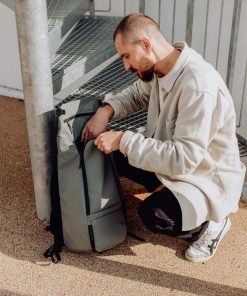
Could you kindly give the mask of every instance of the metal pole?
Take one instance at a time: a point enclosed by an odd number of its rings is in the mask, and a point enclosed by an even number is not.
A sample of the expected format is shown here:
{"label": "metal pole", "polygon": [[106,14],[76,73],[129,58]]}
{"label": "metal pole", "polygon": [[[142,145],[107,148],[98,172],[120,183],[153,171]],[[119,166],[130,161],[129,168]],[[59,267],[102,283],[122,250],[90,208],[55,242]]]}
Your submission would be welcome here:
{"label": "metal pole", "polygon": [[55,120],[50,61],[46,0],[15,0],[15,7],[17,28],[21,65],[23,84],[27,125],[33,177],[36,206],[38,218],[44,220],[49,220],[50,210],[50,198],[49,189],[51,172],[54,162]]}

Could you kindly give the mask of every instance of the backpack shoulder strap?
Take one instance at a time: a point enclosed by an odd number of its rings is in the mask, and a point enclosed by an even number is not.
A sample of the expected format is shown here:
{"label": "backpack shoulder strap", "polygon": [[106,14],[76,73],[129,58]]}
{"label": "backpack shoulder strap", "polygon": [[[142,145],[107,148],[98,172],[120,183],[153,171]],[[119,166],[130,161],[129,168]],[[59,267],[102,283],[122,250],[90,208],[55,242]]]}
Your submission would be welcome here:
{"label": "backpack shoulder strap", "polygon": [[59,253],[62,251],[62,247],[64,246],[63,236],[62,223],[61,213],[60,202],[59,190],[58,185],[58,177],[57,168],[55,167],[52,173],[51,180],[50,190],[51,202],[51,206],[50,225],[44,229],[53,233],[54,243],[51,247],[46,250],[44,254],[45,258],[51,257],[53,263],[57,263],[61,261],[61,257]]}

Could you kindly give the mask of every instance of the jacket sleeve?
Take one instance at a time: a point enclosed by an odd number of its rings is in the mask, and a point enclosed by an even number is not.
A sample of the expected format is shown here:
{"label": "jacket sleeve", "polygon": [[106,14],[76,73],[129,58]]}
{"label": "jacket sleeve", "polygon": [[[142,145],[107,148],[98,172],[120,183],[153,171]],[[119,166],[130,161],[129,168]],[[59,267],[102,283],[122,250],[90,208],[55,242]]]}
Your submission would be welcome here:
{"label": "jacket sleeve", "polygon": [[147,110],[152,86],[152,81],[147,83],[143,81],[139,79],[130,86],[123,90],[119,93],[115,95],[107,94],[103,102],[111,105],[114,111],[113,119],[121,118],[133,113],[141,109]]}
{"label": "jacket sleeve", "polygon": [[169,176],[189,174],[196,168],[203,158],[207,150],[211,134],[215,132],[212,123],[213,118],[216,105],[216,99],[212,94],[205,92],[195,92],[181,97],[178,105],[178,116],[175,122],[175,128],[172,140],[161,141],[153,138],[145,138],[143,135],[129,131],[125,131],[120,143],[120,151],[127,156],[130,164],[141,169]]}

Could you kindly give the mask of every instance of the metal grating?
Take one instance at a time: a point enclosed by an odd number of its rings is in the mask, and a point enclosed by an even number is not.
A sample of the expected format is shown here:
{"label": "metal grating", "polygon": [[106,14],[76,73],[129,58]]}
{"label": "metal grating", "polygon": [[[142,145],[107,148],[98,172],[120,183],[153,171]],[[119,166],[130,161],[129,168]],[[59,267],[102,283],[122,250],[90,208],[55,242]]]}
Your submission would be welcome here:
{"label": "metal grating", "polygon": [[142,110],[136,112],[135,113],[130,115],[125,118],[116,120],[113,120],[109,122],[108,127],[110,130],[119,131],[124,131],[129,130],[135,132],[144,133],[146,128],[147,120],[147,112]]}
{"label": "metal grating", "polygon": [[126,72],[124,68],[123,63],[121,59],[117,59],[82,86],[77,91],[73,93],[60,103],[57,105],[61,105],[63,103],[74,100],[87,98],[92,97],[96,99],[103,99],[104,95],[111,92],[115,92],[120,90],[126,87],[132,83],[137,80],[136,75],[130,72]]}
{"label": "metal grating", "polygon": [[92,56],[102,52],[108,48],[113,47],[112,36],[115,29],[121,18],[107,17],[94,17],[96,18],[83,17],[83,19],[79,22],[71,33],[60,47],[51,61],[52,65],[52,75],[54,76],[59,72],[63,72],[65,69],[79,61],[84,59],[87,60]]}
{"label": "metal grating", "polygon": [[[58,106],[66,102],[79,99],[81,100],[90,97],[96,99],[103,99],[105,94],[112,92],[116,92],[121,90],[128,86],[132,83],[137,80],[137,76],[130,72],[126,72],[124,68],[123,63],[121,59],[117,59],[85,84],[78,90],[57,105]],[[138,132],[143,132],[145,128],[147,119],[147,112],[142,110],[130,115],[125,118],[116,120],[112,120],[109,124],[109,129],[114,130],[130,130]]]}
{"label": "metal grating", "polygon": [[[129,130],[134,132],[145,133],[147,121],[147,112],[142,110],[141,110],[122,119],[114,120],[110,122],[109,122],[108,126],[110,130],[120,131],[124,131]],[[244,144],[241,140],[240,140],[239,139],[238,143],[240,158],[247,157],[247,142],[246,139]]]}
{"label": "metal grating", "polygon": [[59,21],[59,20],[63,19],[80,4],[82,0],[75,0],[71,1],[61,0],[47,0],[47,5],[48,25],[48,30],[50,31],[56,26]]}
{"label": "metal grating", "polygon": [[247,156],[247,146],[246,146],[243,144],[239,142],[238,143],[240,155],[240,157],[244,157]]}

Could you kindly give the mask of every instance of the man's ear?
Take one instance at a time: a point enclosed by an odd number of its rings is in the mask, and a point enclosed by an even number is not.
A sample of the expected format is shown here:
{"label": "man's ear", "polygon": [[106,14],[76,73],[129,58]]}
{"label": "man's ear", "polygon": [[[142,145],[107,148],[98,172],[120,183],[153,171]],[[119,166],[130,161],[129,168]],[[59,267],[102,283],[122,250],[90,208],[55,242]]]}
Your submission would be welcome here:
{"label": "man's ear", "polygon": [[152,45],[150,39],[149,39],[145,37],[142,38],[142,44],[144,49],[148,54],[152,49]]}

